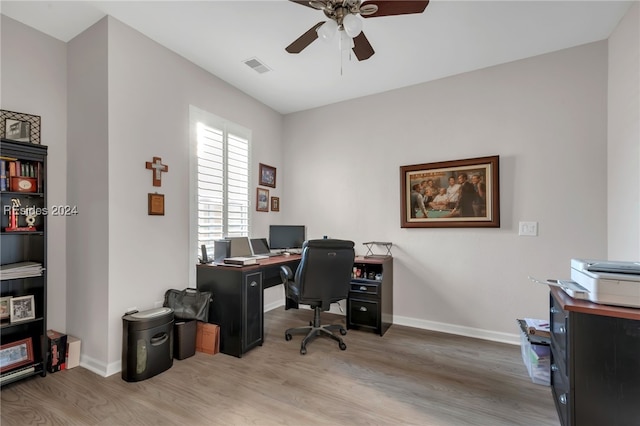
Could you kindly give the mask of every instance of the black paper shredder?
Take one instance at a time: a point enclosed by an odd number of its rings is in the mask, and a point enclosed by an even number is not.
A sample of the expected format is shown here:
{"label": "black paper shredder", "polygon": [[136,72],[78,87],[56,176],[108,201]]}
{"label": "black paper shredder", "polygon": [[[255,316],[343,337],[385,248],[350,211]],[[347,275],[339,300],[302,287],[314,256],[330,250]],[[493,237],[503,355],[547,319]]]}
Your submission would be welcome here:
{"label": "black paper shredder", "polygon": [[172,308],[162,307],[128,314],[122,316],[123,324],[122,357],[122,379],[129,382],[133,382],[145,380],[169,369],[173,363],[173,340],[174,314]]}

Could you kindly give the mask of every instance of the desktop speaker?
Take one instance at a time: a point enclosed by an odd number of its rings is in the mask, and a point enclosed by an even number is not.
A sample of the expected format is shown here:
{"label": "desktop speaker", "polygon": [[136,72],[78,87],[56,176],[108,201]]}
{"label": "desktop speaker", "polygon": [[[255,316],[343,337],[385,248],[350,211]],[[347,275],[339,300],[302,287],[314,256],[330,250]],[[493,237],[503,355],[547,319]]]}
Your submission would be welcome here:
{"label": "desktop speaker", "polygon": [[214,260],[213,258],[214,263],[223,263],[225,258],[230,257],[231,245],[231,240],[216,240],[214,243]]}
{"label": "desktop speaker", "polygon": [[201,247],[201,258],[200,263],[205,264],[211,263],[212,262],[209,258],[207,252],[206,245],[202,244]]}

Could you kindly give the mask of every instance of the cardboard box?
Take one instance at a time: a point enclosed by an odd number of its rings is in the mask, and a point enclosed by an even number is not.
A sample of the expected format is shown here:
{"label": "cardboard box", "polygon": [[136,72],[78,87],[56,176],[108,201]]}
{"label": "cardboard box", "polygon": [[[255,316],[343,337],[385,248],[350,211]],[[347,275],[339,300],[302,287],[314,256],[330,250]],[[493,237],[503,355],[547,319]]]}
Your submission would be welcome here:
{"label": "cardboard box", "polygon": [[52,330],[47,330],[47,337],[48,344],[47,348],[48,352],[47,361],[47,371],[52,373],[66,369],[66,349],[67,337],[65,334]]}
{"label": "cardboard box", "polygon": [[66,355],[66,368],[68,369],[73,368],[79,366],[80,362],[80,356],[81,340],[75,337],[69,335],[67,336]]}
{"label": "cardboard box", "polygon": [[196,351],[211,354],[215,354],[219,352],[220,334],[219,325],[206,323],[198,321],[196,329]]}

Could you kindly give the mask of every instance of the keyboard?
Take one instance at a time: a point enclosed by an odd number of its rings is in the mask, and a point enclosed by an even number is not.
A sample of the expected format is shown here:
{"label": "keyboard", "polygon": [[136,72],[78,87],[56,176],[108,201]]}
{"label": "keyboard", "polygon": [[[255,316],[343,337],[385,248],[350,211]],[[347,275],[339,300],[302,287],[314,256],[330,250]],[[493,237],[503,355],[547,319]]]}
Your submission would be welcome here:
{"label": "keyboard", "polygon": [[280,253],[267,253],[263,254],[259,254],[251,256],[252,257],[258,259],[266,259],[277,256],[282,256],[282,254]]}

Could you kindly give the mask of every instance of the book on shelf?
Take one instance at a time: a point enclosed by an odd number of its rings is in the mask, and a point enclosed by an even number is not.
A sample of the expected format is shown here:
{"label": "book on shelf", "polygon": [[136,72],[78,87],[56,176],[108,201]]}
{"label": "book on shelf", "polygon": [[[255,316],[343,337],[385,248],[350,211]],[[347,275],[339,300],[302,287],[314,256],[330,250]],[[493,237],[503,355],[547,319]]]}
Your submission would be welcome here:
{"label": "book on shelf", "polygon": [[224,263],[226,264],[235,265],[250,265],[257,264],[257,260],[256,258],[248,257],[230,257],[224,259]]}
{"label": "book on shelf", "polygon": [[6,167],[7,163],[4,159],[0,159],[0,190],[3,191],[7,191],[7,176]]}
{"label": "book on shelf", "polygon": [[17,262],[19,263],[4,264],[0,266],[0,280],[4,280],[20,278],[33,277],[42,275],[44,269],[41,263],[35,262]]}

